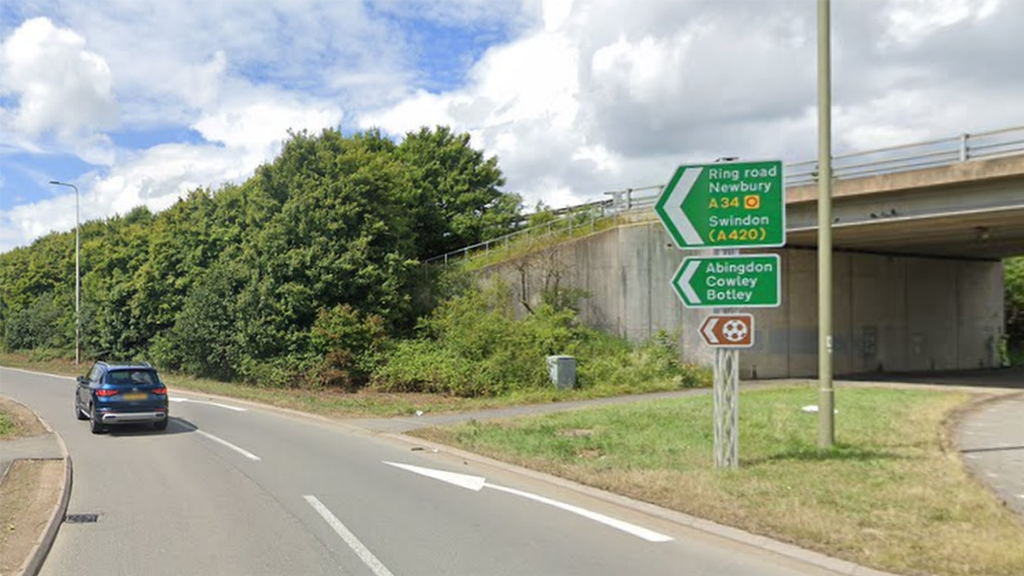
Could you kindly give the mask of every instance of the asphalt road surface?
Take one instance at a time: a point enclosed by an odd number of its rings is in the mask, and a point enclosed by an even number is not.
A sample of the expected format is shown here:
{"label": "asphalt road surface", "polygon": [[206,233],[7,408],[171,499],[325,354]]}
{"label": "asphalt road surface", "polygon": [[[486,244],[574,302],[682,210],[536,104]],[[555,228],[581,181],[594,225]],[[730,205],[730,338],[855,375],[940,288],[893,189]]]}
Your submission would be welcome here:
{"label": "asphalt road surface", "polygon": [[164,433],[141,427],[121,428],[97,436],[73,416],[74,380],[0,368],[2,392],[37,410],[65,441],[73,459],[74,477],[68,514],[98,514],[97,522],[63,524],[41,572],[46,576],[97,575],[349,575],[366,576],[519,575],[770,576],[829,575],[833,572],[660,519],[561,487],[441,453],[413,450],[414,446],[340,424],[224,402],[210,402],[171,391],[171,424]]}

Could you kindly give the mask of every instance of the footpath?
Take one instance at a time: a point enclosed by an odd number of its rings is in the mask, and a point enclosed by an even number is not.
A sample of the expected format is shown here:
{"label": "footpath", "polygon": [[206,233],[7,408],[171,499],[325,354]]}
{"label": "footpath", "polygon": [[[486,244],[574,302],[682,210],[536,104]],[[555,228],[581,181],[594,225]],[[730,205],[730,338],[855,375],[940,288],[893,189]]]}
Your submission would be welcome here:
{"label": "footpath", "polygon": [[962,420],[958,429],[957,439],[961,454],[968,466],[979,479],[983,481],[1011,508],[1024,516],[1024,392],[1012,396],[998,398],[984,403],[967,413]]}

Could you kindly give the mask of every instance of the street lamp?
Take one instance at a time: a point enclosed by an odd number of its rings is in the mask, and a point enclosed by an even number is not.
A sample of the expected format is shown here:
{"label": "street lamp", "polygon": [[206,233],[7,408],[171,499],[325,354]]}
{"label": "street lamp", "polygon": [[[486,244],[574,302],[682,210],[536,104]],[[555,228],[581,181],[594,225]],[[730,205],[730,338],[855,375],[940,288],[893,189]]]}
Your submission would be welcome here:
{"label": "street lamp", "polygon": [[80,228],[79,205],[79,189],[73,184],[53,180],[48,183],[55,185],[70,187],[75,190],[76,200],[75,253],[75,359],[76,366],[80,364]]}
{"label": "street lamp", "polygon": [[831,139],[832,135],[831,52],[831,11],[830,0],[818,0],[817,20],[818,74],[818,186],[819,190],[818,207],[818,260],[819,322],[819,425],[818,446],[824,448],[831,448],[835,442],[833,364],[833,277],[832,190]]}

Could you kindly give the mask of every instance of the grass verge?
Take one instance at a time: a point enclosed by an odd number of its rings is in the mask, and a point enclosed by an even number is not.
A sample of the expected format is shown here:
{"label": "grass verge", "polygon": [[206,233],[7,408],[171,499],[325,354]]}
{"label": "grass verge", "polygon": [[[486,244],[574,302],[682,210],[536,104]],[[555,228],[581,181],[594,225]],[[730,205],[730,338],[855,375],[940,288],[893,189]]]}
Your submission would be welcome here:
{"label": "grass verge", "polygon": [[13,435],[15,429],[13,416],[0,407],[0,438],[6,438]]}
{"label": "grass verge", "polygon": [[0,396],[0,438],[5,440],[36,435],[44,433],[46,429],[33,412],[24,406],[8,398]]}
{"label": "grass verge", "polygon": [[[572,401],[621,395],[676,390],[681,389],[679,383],[671,379],[648,381],[641,387],[624,388],[610,383],[567,391],[558,391],[552,388],[516,392],[497,397],[469,398],[420,393],[345,392],[328,389],[303,389],[269,388],[190,377],[161,371],[161,377],[171,389],[245,400],[336,418],[361,417],[386,417],[411,415],[419,411],[426,413],[453,413],[522,405]],[[0,357],[0,365],[69,376],[84,374],[92,363],[85,361],[79,366],[66,359],[33,360],[29,355],[17,353],[2,353]]]}
{"label": "grass verge", "polygon": [[43,460],[19,459],[12,463],[0,487],[0,500],[4,505],[0,507],[0,548],[0,574],[18,574],[28,558],[51,518],[51,514],[60,497],[63,478],[64,464],[61,459]]}
{"label": "grass verge", "polygon": [[743,391],[741,403],[740,470],[719,472],[712,467],[712,397],[702,396],[597,408],[490,423],[475,422],[450,428],[425,430],[414,434],[770,537],[866,565],[903,574],[1016,576],[1024,572],[1024,523],[968,475],[946,439],[945,422],[954,409],[972,398],[968,393],[859,388],[838,390],[837,446],[828,450],[816,448],[816,417],[799,410],[803,405],[815,403],[816,393],[811,387]]}

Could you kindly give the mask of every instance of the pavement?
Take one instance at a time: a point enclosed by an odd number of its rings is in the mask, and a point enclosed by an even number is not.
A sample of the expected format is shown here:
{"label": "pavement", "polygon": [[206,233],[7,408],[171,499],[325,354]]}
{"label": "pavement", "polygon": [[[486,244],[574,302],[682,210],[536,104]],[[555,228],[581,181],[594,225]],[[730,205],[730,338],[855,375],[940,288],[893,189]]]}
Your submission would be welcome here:
{"label": "pavement", "polygon": [[957,439],[962,457],[975,476],[984,482],[1013,510],[1024,516],[1024,393],[1001,397],[981,403],[964,415],[958,428]]}
{"label": "pavement", "polygon": [[[19,459],[51,459],[64,461],[64,473],[59,490],[59,497],[50,517],[35,543],[28,552],[22,567],[22,576],[34,576],[38,574],[55,538],[67,508],[71,490],[71,465],[70,456],[62,439],[38,413],[31,410],[47,432],[28,437],[0,440],[0,486],[7,478],[7,473],[13,463]],[[11,399],[18,404],[25,405]]]}
{"label": "pavement", "polygon": [[48,432],[35,436],[0,441],[0,477],[6,477],[7,470],[16,459],[62,459],[64,456],[61,450],[59,442],[54,432]]}
{"label": "pavement", "polygon": [[710,394],[712,389],[704,388],[603,398],[555,403],[525,405],[468,412],[437,414],[423,414],[413,417],[373,418],[357,418],[344,421],[356,427],[379,433],[400,434],[423,428],[445,426],[474,421],[501,419],[566,411],[588,407],[619,404],[640,401],[652,401],[696,395]]}

